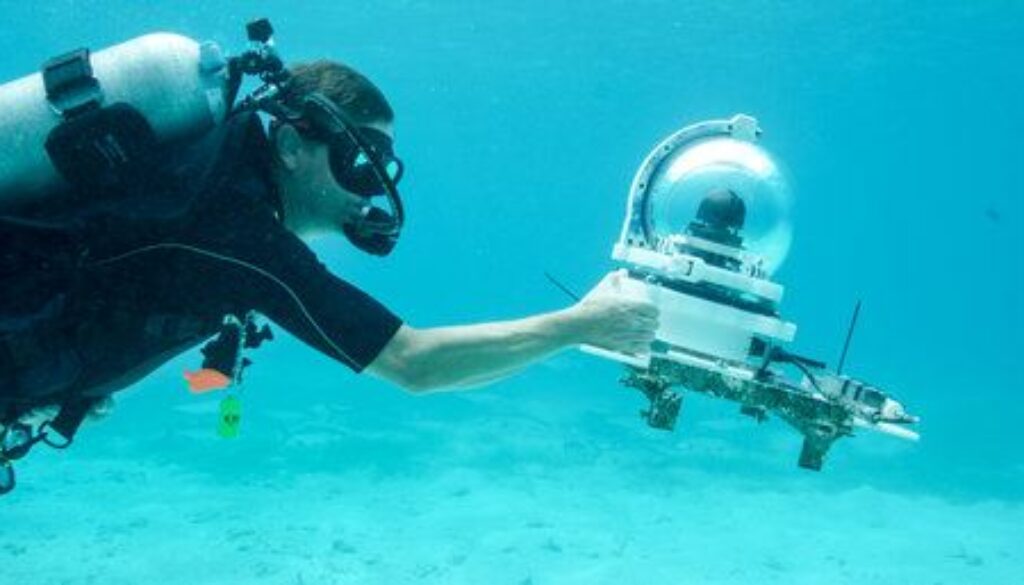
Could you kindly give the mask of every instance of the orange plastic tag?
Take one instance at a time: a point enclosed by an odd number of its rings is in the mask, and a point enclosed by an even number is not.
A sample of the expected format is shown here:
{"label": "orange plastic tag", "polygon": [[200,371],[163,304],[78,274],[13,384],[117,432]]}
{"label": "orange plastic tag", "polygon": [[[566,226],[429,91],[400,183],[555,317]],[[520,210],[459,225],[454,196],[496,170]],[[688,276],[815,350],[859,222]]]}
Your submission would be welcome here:
{"label": "orange plastic tag", "polygon": [[198,394],[226,388],[231,384],[231,378],[216,370],[210,369],[202,369],[194,372],[185,371],[184,376],[188,384],[189,391]]}

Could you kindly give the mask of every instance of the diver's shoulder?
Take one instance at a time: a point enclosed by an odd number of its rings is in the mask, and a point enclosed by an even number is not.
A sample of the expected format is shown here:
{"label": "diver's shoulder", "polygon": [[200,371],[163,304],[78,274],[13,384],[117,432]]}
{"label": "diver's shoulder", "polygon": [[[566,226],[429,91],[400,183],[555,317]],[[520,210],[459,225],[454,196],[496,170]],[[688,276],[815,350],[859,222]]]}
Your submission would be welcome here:
{"label": "diver's shoulder", "polygon": [[231,117],[199,137],[187,142],[171,146],[162,158],[163,167],[191,189],[202,191],[223,189],[225,185],[240,175],[250,174],[254,171],[258,174],[269,176],[269,146],[260,118],[256,113],[241,113]]}
{"label": "diver's shoulder", "polygon": [[227,156],[236,155],[254,143],[266,142],[261,120],[256,113],[247,112],[234,115],[198,137],[194,137],[190,140],[180,143],[167,145],[166,160],[171,161],[177,158],[184,160],[212,164]]}
{"label": "diver's shoulder", "polygon": [[271,215],[280,207],[273,179],[271,148],[260,117],[252,112],[233,115],[182,153],[174,171],[178,182],[191,200],[193,210],[208,213],[235,215],[244,209],[266,208]]}

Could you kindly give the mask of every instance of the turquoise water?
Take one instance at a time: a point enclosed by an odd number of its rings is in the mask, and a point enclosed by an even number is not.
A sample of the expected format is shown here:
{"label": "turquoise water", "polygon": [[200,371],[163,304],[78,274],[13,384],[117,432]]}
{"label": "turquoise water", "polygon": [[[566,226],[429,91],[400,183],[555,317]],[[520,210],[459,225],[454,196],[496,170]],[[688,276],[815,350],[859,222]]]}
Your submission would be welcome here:
{"label": "turquoise water", "polygon": [[339,239],[315,245],[332,269],[377,296],[416,327],[507,318],[560,308],[567,300],[542,277],[546,269],[582,291],[609,269],[630,179],[645,154],[659,139],[688,123],[745,112],[757,117],[765,131],[763,144],[788,166],[794,188],[794,248],[776,279],[787,287],[782,313],[800,326],[794,348],[834,363],[854,301],[865,303],[846,368],[896,393],[923,421],[918,445],[866,433],[837,443],[820,475],[796,469],[799,437],[778,420],[757,426],[730,405],[690,396],[674,434],[648,430],[636,416],[642,397],[618,385],[618,365],[569,351],[512,379],[475,392],[415,397],[352,373],[286,338],[259,350],[248,376],[242,437],[229,442],[215,437],[216,399],[189,396],[179,374],[200,360],[191,352],[121,395],[110,419],[84,427],[73,449],[59,454],[40,449],[19,465],[20,488],[0,502],[0,583],[508,583],[815,583],[1012,584],[1024,581],[1019,529],[1024,522],[1024,416],[1018,334],[1024,326],[1024,179],[1020,141],[1024,131],[1024,6],[1018,2],[498,2],[248,3],[2,2],[0,79],[27,75],[49,56],[84,44],[96,48],[160,28],[242,49],[242,24],[253,16],[271,16],[286,59],[329,57],[347,61],[375,79],[397,108],[398,147],[409,168],[403,188],[411,221],[396,253],[384,262],[359,255]]}

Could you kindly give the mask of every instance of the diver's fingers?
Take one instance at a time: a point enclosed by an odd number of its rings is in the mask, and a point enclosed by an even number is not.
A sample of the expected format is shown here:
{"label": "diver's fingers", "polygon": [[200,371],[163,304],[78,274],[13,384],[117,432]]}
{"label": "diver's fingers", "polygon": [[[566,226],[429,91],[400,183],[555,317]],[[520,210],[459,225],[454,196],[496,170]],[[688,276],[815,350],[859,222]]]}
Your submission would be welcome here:
{"label": "diver's fingers", "polygon": [[636,316],[649,317],[657,317],[660,313],[658,306],[645,299],[626,298],[621,301],[621,308],[625,311]]}
{"label": "diver's fingers", "polygon": [[637,328],[646,329],[652,328],[656,328],[659,323],[659,319],[657,315],[641,315],[636,318],[634,322]]}

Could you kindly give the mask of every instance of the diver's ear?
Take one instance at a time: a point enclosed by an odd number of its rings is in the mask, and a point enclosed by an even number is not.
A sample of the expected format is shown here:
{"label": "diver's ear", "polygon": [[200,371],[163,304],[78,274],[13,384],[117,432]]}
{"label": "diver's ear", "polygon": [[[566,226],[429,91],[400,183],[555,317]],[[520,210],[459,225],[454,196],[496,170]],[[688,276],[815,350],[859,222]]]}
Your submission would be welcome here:
{"label": "diver's ear", "polygon": [[278,159],[284,168],[290,171],[295,170],[299,165],[301,155],[303,146],[303,139],[297,130],[291,124],[283,124],[277,127],[273,133],[273,138],[275,150]]}

